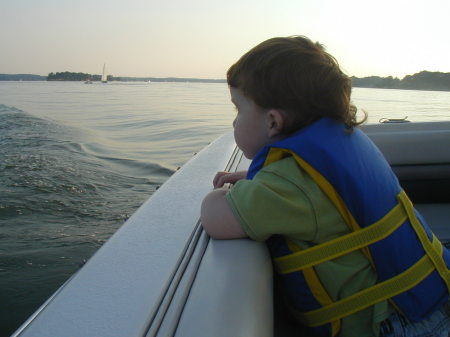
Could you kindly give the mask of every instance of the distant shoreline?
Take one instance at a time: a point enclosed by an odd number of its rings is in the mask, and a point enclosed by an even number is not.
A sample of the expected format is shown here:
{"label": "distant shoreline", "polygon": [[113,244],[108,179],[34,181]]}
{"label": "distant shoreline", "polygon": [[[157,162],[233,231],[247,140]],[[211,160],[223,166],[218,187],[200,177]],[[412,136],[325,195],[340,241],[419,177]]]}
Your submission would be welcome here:
{"label": "distant shoreline", "polygon": [[[49,79],[49,77],[45,76],[30,74],[0,74],[0,81],[79,81],[77,82],[91,80],[94,82],[100,82],[100,75],[82,74],[87,76],[69,76],[73,74],[78,75],[83,73],[69,73],[65,76],[63,76],[67,73],[56,73],[59,74],[63,74],[62,76],[54,78]],[[191,78],[163,77],[165,78],[151,77],[118,77],[108,76],[108,81],[133,82],[188,82],[211,83],[226,83],[226,79],[213,79]]]}
{"label": "distant shoreline", "polygon": [[[355,77],[351,77],[353,87],[368,88],[398,89],[413,90],[444,91],[450,91],[450,73],[422,71],[413,75],[406,75],[403,79],[393,78],[392,76],[386,77],[372,76],[361,78]],[[100,75],[94,75],[82,73],[64,72],[51,73],[47,76],[28,74],[0,74],[0,81],[93,81],[100,81]],[[179,78],[175,77],[167,77],[163,78],[153,77],[116,77],[109,75],[107,81],[134,82],[179,82],[202,83],[226,83],[226,79]]]}

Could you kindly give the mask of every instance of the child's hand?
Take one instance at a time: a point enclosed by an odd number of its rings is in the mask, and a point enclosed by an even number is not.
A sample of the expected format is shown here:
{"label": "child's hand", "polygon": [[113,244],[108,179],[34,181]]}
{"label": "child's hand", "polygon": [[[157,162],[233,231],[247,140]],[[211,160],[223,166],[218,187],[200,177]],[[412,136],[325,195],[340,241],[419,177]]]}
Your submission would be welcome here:
{"label": "child's hand", "polygon": [[219,188],[223,186],[224,184],[228,183],[233,184],[240,180],[245,178],[247,174],[247,171],[239,171],[237,172],[232,172],[234,173],[226,172],[218,172],[214,178],[213,182],[214,188]]}

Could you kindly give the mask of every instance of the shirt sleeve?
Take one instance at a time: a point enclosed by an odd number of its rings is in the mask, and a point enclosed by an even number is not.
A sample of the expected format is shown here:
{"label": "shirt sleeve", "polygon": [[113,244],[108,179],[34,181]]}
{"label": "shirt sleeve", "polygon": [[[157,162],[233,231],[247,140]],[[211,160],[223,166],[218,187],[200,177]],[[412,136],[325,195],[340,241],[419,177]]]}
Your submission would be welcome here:
{"label": "shirt sleeve", "polygon": [[276,234],[285,235],[307,241],[313,241],[317,229],[316,216],[313,203],[310,197],[311,189],[317,190],[317,185],[296,165],[294,160],[284,159],[263,169],[251,180],[242,180],[236,183],[226,195],[227,201],[235,216],[248,236],[257,241],[265,241],[272,235]]}

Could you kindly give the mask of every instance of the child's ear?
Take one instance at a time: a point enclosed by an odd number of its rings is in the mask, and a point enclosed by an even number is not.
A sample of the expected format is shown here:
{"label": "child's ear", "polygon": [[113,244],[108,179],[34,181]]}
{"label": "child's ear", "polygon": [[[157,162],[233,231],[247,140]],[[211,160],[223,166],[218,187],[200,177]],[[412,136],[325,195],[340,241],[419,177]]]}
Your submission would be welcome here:
{"label": "child's ear", "polygon": [[272,138],[281,135],[284,127],[285,117],[284,112],[280,110],[276,109],[271,109],[267,111],[268,121],[268,136]]}

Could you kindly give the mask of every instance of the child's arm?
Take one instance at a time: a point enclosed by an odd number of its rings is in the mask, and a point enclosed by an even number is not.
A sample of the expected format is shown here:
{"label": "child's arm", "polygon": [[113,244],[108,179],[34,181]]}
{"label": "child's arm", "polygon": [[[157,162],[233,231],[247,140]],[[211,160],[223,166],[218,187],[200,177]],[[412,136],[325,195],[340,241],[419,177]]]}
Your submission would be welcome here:
{"label": "child's arm", "polygon": [[217,189],[207,194],[203,201],[201,208],[201,220],[204,230],[212,237],[216,239],[234,239],[248,237],[235,217],[226,200],[225,196],[228,190],[226,189]]}

